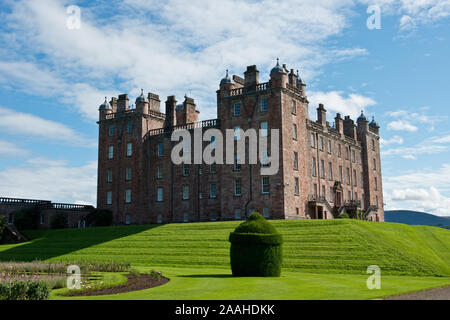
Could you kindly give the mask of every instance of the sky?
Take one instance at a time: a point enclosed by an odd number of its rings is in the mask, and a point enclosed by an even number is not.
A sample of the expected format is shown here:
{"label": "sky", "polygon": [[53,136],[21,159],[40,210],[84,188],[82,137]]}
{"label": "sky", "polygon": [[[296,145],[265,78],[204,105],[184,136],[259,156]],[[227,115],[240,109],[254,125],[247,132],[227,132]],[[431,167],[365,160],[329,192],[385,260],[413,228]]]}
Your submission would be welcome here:
{"label": "sky", "polygon": [[159,94],[162,101],[174,93],[180,102],[185,94],[195,99],[202,120],[216,118],[216,91],[227,70],[242,77],[247,65],[257,65],[261,81],[267,81],[277,58],[290,69],[299,70],[300,76],[306,81],[311,119],[316,119],[315,108],[322,102],[328,111],[328,120],[332,123],[336,112],[356,118],[362,110],[380,124],[384,201],[386,210],[407,209],[423,211],[443,216],[450,216],[450,129],[448,125],[450,113],[450,63],[450,0],[309,0],[259,1],[177,0],[71,1],[55,0],[21,1],[1,0],[0,5],[0,161],[0,196],[42,199],[58,202],[96,204],[98,116],[98,107],[105,99],[127,92],[132,102],[142,90]]}

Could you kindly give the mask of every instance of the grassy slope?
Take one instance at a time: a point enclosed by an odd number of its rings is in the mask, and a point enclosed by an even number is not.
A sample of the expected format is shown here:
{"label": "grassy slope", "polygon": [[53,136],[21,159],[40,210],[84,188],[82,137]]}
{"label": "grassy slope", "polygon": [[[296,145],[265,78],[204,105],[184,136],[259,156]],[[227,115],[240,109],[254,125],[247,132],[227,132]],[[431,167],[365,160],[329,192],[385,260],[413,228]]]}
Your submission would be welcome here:
{"label": "grassy slope", "polygon": [[[380,266],[383,274],[421,276],[450,275],[450,231],[440,228],[389,223],[377,223],[349,220],[309,221],[284,221],[271,221],[284,236],[284,270],[320,273],[342,273],[365,274],[367,266],[374,264]],[[67,230],[35,231],[28,234],[38,237],[30,243],[0,246],[0,260],[31,260],[35,259],[81,261],[123,261],[142,266],[179,267],[229,268],[229,250],[228,235],[240,222],[210,222],[208,223],[173,224],[159,226],[132,226],[101,228],[90,228],[82,230]]]}

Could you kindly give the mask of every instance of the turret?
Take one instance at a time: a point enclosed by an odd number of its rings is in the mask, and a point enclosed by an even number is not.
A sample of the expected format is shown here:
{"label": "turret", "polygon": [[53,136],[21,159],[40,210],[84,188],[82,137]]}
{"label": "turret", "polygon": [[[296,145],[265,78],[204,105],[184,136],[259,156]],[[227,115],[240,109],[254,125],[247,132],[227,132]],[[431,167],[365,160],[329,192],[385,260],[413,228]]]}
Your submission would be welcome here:
{"label": "turret", "polygon": [[374,131],[374,133],[379,134],[379,130],[380,126],[378,124],[375,120],[373,116],[372,119],[372,120],[369,125],[370,129]]}
{"label": "turret", "polygon": [[361,133],[369,131],[369,122],[365,116],[363,112],[363,110],[361,110],[361,114],[357,119],[357,129],[358,133]]}
{"label": "turret", "polygon": [[112,109],[110,105],[107,101],[107,97],[105,97],[105,101],[99,107],[99,119],[101,120],[105,120],[107,114],[111,114],[112,113]]}
{"label": "turret", "polygon": [[141,89],[141,95],[138,97],[137,98],[135,102],[136,102],[136,109],[137,113],[142,114],[148,114],[149,112],[149,106],[148,102],[145,97],[143,93],[143,89]]}
{"label": "turret", "polygon": [[323,104],[319,104],[319,107],[315,110],[317,110],[317,122],[321,125],[325,127],[326,125],[326,109],[325,109]]}
{"label": "turret", "polygon": [[282,66],[279,65],[279,60],[277,57],[277,63],[275,67],[271,69],[270,76],[273,89],[274,88],[284,88],[286,87],[286,83],[288,83],[288,78],[287,74]]}
{"label": "turret", "polygon": [[297,76],[296,74],[297,80],[297,85],[296,83],[297,88],[301,90],[302,94],[300,94],[304,97],[306,97],[306,84],[304,80],[299,76],[299,73],[297,69]]}

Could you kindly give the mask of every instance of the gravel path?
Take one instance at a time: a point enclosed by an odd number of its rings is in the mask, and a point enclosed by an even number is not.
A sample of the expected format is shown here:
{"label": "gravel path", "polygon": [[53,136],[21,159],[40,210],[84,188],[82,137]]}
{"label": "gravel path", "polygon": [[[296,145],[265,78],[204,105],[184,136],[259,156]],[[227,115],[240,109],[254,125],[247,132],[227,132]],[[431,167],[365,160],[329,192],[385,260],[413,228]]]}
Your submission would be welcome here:
{"label": "gravel path", "polygon": [[450,300],[450,286],[440,288],[432,289],[416,292],[405,294],[387,297],[388,298],[384,298],[384,300]]}

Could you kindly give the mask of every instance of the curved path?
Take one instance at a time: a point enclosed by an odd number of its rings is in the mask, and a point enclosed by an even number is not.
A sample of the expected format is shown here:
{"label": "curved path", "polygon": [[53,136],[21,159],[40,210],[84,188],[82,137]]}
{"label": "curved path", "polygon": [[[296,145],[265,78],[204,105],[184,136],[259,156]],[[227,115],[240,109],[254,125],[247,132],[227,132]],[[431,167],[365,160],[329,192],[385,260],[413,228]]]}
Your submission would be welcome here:
{"label": "curved path", "polygon": [[446,286],[439,288],[420,291],[406,294],[391,296],[383,299],[386,300],[450,300],[450,286]]}

